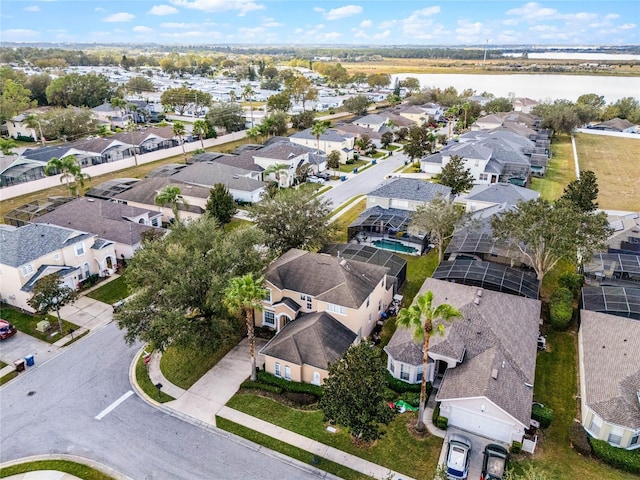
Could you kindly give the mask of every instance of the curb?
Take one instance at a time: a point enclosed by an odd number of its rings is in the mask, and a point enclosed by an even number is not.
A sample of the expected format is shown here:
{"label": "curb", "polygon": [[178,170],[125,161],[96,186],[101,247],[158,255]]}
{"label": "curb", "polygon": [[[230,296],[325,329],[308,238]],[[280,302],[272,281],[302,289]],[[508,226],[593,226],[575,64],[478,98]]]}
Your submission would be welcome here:
{"label": "curb", "polygon": [[135,480],[105,465],[85,457],[68,454],[45,454],[26,457],[19,459],[5,462],[0,464],[0,468],[4,468],[29,462],[52,460],[65,460],[88,466],[103,473],[112,477],[117,480]]}

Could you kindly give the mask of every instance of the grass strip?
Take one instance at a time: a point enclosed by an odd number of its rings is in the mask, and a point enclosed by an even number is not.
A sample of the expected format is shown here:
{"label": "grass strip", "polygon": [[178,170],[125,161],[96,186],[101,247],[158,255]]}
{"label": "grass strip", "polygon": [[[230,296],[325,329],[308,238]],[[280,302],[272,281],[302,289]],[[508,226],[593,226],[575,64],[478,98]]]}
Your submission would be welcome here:
{"label": "grass strip", "polygon": [[121,276],[113,280],[88,293],[86,296],[91,298],[108,304],[112,304],[128,297],[130,293],[123,277]]}
{"label": "grass strip", "polygon": [[160,403],[165,403],[176,399],[162,391],[158,396],[158,390],[150,379],[148,373],[148,367],[144,363],[144,355],[140,355],[136,364],[136,368],[135,373],[138,386],[150,397]]}
{"label": "grass strip", "polygon": [[18,376],[18,372],[15,369],[7,374],[1,377],[0,378],[0,386],[3,385],[8,382],[14,378]]}
{"label": "grass strip", "polygon": [[321,457],[314,456],[312,453],[289,444],[278,440],[249,428],[238,424],[222,417],[216,416],[216,426],[221,429],[246,439],[270,449],[337,476],[346,480],[359,480],[370,479],[370,477],[344,466]]}
{"label": "grass strip", "polygon": [[364,194],[360,194],[353,197],[335,209],[331,212],[330,217],[332,217],[346,208],[356,201],[360,199],[364,196]]}
{"label": "grass strip", "polygon": [[49,470],[63,472],[73,475],[84,480],[115,480],[111,476],[88,466],[75,462],[64,460],[43,460],[39,461],[27,462],[3,468],[0,469],[0,478],[3,478],[28,472]]}
{"label": "grass strip", "polygon": [[163,374],[170,382],[179,387],[187,390],[225,356],[236,344],[232,342],[228,345],[222,346],[215,351],[211,351],[188,349],[179,349],[175,347],[169,347],[163,354],[160,363],[161,370]]}

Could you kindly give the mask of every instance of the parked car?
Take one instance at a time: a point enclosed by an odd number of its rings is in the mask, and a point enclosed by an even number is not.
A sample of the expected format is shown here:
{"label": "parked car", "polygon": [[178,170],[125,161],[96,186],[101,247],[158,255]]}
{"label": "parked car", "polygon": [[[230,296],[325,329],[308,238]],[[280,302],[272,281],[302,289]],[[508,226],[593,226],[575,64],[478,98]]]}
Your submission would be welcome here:
{"label": "parked car", "polygon": [[4,320],[0,319],[0,340],[4,340],[14,335],[15,335],[16,331],[15,327],[10,323]]}
{"label": "parked car", "polygon": [[331,180],[331,176],[329,173],[325,172],[320,172],[315,175],[315,176],[324,180],[327,181]]}
{"label": "parked car", "polygon": [[325,180],[319,177],[315,176],[310,176],[308,177],[307,178],[307,182],[320,184],[324,184],[325,182]]}
{"label": "parked car", "polygon": [[497,444],[488,444],[485,448],[484,452],[483,465],[481,477],[481,480],[502,480],[507,469],[508,455],[507,449]]}
{"label": "parked car", "polygon": [[456,434],[452,434],[450,438],[447,456],[446,469],[448,478],[455,479],[466,479],[468,475],[470,459],[470,455],[472,450],[472,444],[470,439],[461,435]]}

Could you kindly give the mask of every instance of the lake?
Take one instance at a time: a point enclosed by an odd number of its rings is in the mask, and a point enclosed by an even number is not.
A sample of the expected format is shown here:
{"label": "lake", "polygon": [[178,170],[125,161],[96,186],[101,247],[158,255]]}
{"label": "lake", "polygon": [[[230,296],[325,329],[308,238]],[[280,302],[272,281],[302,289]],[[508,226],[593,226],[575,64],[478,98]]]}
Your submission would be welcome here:
{"label": "lake", "polygon": [[468,88],[474,89],[476,93],[489,92],[498,97],[507,97],[512,93],[517,97],[527,97],[538,101],[562,99],[576,101],[579,96],[583,94],[593,93],[604,96],[607,103],[613,103],[621,98],[628,97],[640,98],[640,77],[629,77],[547,74],[415,74],[410,73],[392,75],[391,85],[395,84],[396,77],[402,80],[408,77],[416,77],[420,82],[421,88],[434,87],[443,89],[452,86],[460,92]]}

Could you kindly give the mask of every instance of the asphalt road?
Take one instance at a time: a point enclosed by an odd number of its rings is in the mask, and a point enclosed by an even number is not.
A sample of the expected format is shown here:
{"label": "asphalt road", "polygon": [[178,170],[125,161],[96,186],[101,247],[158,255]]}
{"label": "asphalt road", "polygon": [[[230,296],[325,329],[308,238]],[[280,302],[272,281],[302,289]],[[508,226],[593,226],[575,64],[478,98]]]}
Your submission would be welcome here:
{"label": "asphalt road", "polygon": [[407,156],[402,153],[395,152],[392,156],[380,161],[375,165],[353,176],[344,182],[341,182],[323,194],[322,197],[331,201],[332,207],[336,208],[354,196],[371,192],[376,186],[384,181],[386,176],[390,174],[399,167],[403,165],[405,161],[409,160]]}
{"label": "asphalt road", "polygon": [[[128,377],[129,367],[138,348],[124,345],[122,332],[112,323],[67,348],[63,353],[39,365],[0,388],[0,462],[41,454],[69,454],[90,458],[136,480],[167,479],[197,480],[202,479],[310,479],[318,477],[279,459],[230,440],[223,434],[204,429],[167,414],[146,403],[135,394],[123,395],[132,390]],[[122,402],[112,408],[119,398]]]}

